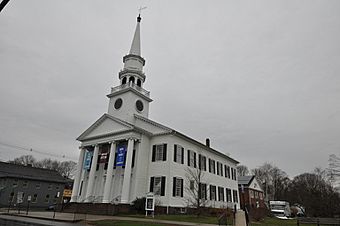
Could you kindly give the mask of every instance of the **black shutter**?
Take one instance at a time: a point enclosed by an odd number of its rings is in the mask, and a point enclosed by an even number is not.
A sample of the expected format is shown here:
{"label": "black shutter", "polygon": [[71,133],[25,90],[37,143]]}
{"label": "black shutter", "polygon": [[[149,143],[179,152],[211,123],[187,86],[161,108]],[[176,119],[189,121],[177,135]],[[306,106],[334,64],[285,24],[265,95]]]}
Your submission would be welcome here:
{"label": "black shutter", "polygon": [[187,150],[187,154],[188,166],[190,166],[190,150]]}
{"label": "black shutter", "polygon": [[155,162],[156,149],[156,145],[153,145],[152,154],[152,162]]}
{"label": "black shutter", "polygon": [[196,168],[196,153],[194,153],[194,168]]}
{"label": "black shutter", "polygon": [[161,196],[165,196],[165,179],[167,178],[163,177],[161,179]]}
{"label": "black shutter", "polygon": [[209,162],[208,166],[209,164],[209,171],[211,174],[211,159],[208,160]]}
{"label": "black shutter", "polygon": [[220,173],[222,177],[223,175],[223,165],[224,164],[220,163]]}
{"label": "black shutter", "polygon": [[175,143],[174,148],[174,162],[177,162],[177,146]]}
{"label": "black shutter", "polygon": [[176,177],[173,177],[173,197],[177,196],[176,195]]}
{"label": "black shutter", "polygon": [[201,155],[199,153],[198,158],[198,167],[201,171]]}
{"label": "black shutter", "polygon": [[136,151],[134,148],[132,156],[132,166],[131,167],[133,168],[135,164],[135,157]]}
{"label": "black shutter", "polygon": [[184,149],[183,147],[181,151],[182,153],[181,152],[182,157],[182,161],[181,164],[184,164]]}
{"label": "black shutter", "polygon": [[150,180],[150,192],[153,192],[154,181],[154,177],[151,177]]}
{"label": "black shutter", "polygon": [[209,197],[211,201],[212,199],[212,185],[210,185],[209,188]]}
{"label": "black shutter", "polygon": [[205,191],[204,191],[205,193],[204,196],[205,194],[204,198],[207,199],[207,185],[205,184],[204,183]]}
{"label": "black shutter", "polygon": [[163,161],[166,161],[167,157],[167,144],[163,144]]}
{"label": "black shutter", "polygon": [[183,188],[184,183],[183,185],[183,179],[181,179],[181,197],[183,197],[183,193],[184,187]]}
{"label": "black shutter", "polygon": [[198,185],[198,198],[201,199],[202,197],[202,193],[201,195],[202,189],[202,185],[200,182]]}

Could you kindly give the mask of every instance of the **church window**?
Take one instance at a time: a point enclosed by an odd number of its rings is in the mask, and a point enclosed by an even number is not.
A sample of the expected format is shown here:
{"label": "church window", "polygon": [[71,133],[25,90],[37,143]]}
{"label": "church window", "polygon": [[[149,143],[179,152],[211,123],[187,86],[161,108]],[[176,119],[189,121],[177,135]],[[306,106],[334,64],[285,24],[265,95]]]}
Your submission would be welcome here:
{"label": "church window", "polygon": [[223,176],[223,164],[219,162],[217,162],[217,175]]}
{"label": "church window", "polygon": [[121,98],[119,98],[115,101],[114,106],[114,108],[117,110],[121,108],[123,102]]}
{"label": "church window", "polygon": [[127,78],[125,76],[122,80],[122,85],[126,84],[126,82]]}
{"label": "church window", "polygon": [[219,199],[217,200],[224,202],[224,188],[222,187],[218,187],[218,191]]}
{"label": "church window", "polygon": [[196,153],[194,151],[190,150],[187,151],[188,159],[188,166],[196,168]]}
{"label": "church window", "polygon": [[156,145],[153,145],[152,156],[152,162],[159,161],[166,161],[167,151],[167,144],[160,144]]}
{"label": "church window", "polygon": [[179,164],[184,164],[184,148],[182,146],[175,144],[174,147],[174,162],[181,163]]}
{"label": "church window", "polygon": [[226,192],[227,202],[232,202],[232,200],[231,189],[226,188]]}
{"label": "church window", "polygon": [[235,168],[231,168],[231,179],[233,180],[237,180],[237,176],[236,169]]}
{"label": "church window", "polygon": [[183,197],[183,179],[181,178],[173,177],[173,196],[176,197]]}
{"label": "church window", "polygon": [[215,160],[209,159],[209,172],[215,174],[216,173],[215,168]]}
{"label": "church window", "polygon": [[215,200],[216,201],[217,200],[216,195],[216,186],[212,185],[210,185],[210,200]]}
{"label": "church window", "polygon": [[153,192],[155,196],[156,195],[165,196],[165,176],[159,176],[157,177],[151,177],[150,180],[150,192]]}
{"label": "church window", "polygon": [[237,190],[233,190],[233,201],[236,203],[238,203],[238,194]]}
{"label": "church window", "polygon": [[199,161],[198,165],[200,170],[206,171],[206,157],[200,154],[199,155],[198,161]]}
{"label": "church window", "polygon": [[141,112],[141,110],[142,112],[144,108],[143,103],[142,101],[138,100],[136,102],[136,109]]}
{"label": "church window", "polygon": [[198,195],[200,199],[202,199],[206,200],[207,198],[207,185],[203,183],[199,183],[199,188]]}
{"label": "church window", "polygon": [[137,86],[141,87],[141,80],[139,79],[137,79]]}
{"label": "church window", "polygon": [[225,173],[225,177],[229,178],[230,180],[230,167],[226,165],[224,167]]}

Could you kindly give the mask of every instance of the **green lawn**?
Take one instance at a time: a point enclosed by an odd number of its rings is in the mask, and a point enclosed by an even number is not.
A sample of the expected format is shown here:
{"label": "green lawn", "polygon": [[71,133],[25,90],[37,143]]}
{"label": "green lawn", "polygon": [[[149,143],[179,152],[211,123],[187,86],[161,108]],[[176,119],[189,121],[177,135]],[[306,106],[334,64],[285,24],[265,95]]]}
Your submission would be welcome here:
{"label": "green lawn", "polygon": [[[183,222],[203,223],[208,224],[218,224],[218,219],[217,217],[213,217],[203,216],[198,217],[195,215],[155,215],[154,219],[165,220]],[[106,221],[100,221],[90,222],[94,225],[103,226],[110,226],[108,225],[117,226],[128,226],[132,225],[139,226],[148,226],[146,225],[155,226],[171,226],[168,224],[164,224],[147,222],[143,222],[121,221],[113,220],[115,221],[104,220]],[[145,216],[143,215],[123,215],[127,217],[141,218],[145,218]],[[232,223],[232,219],[228,219],[228,224],[231,225]],[[152,218],[147,218],[150,219]]]}
{"label": "green lawn", "polygon": [[[174,221],[187,222],[201,223],[212,224],[218,224],[218,218],[216,217],[206,216],[202,216],[198,217],[195,215],[155,215],[155,219],[166,220]],[[146,216],[142,215],[128,215],[130,217],[134,217],[143,218]],[[228,224],[232,224],[232,219],[228,219]]]}

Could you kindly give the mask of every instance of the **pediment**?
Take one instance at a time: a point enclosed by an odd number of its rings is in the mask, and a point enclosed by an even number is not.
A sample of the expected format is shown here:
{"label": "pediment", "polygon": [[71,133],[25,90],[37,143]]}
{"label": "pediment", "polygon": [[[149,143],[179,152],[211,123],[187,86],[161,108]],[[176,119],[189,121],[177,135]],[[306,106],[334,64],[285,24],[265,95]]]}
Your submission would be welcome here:
{"label": "pediment", "polygon": [[259,184],[256,179],[257,178],[254,178],[251,183],[249,187],[255,190],[262,191],[262,190]]}
{"label": "pediment", "polygon": [[80,141],[101,136],[105,136],[105,135],[117,133],[130,130],[134,127],[130,124],[114,117],[107,114],[105,114],[94,123],[76,139]]}
{"label": "pediment", "polygon": [[136,120],[134,125],[137,127],[149,132],[154,135],[162,134],[171,132],[173,130],[165,126],[151,120],[138,115],[134,115]]}

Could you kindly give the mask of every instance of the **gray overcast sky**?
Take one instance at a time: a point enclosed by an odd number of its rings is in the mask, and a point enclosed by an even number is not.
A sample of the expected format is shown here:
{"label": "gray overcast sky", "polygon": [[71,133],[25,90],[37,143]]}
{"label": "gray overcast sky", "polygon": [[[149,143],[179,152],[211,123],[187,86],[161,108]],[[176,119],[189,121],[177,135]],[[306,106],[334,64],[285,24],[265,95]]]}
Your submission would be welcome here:
{"label": "gray overcast sky", "polygon": [[[211,138],[212,147],[229,154],[251,169],[267,161],[275,164],[291,176],[311,170],[317,166],[326,167],[329,153],[340,154],[340,1],[336,0],[229,1],[223,0],[217,1],[114,1],[110,0],[96,1],[85,0],[59,1],[33,0],[28,1],[12,0],[0,14],[0,142],[7,143],[77,159],[79,143],[74,139],[107,110],[108,100],[105,95],[109,93],[110,87],[118,85],[118,73],[122,66],[122,57],[128,52],[136,23],[137,9],[140,5],[149,7],[143,12],[141,26],[142,54],[146,61],[145,72],[147,77],[145,88],[151,91],[151,96],[154,100],[150,107],[150,118],[204,142],[206,137]],[[0,159],[5,161],[29,153],[21,150],[0,145]],[[36,154],[37,158],[50,157]]]}

